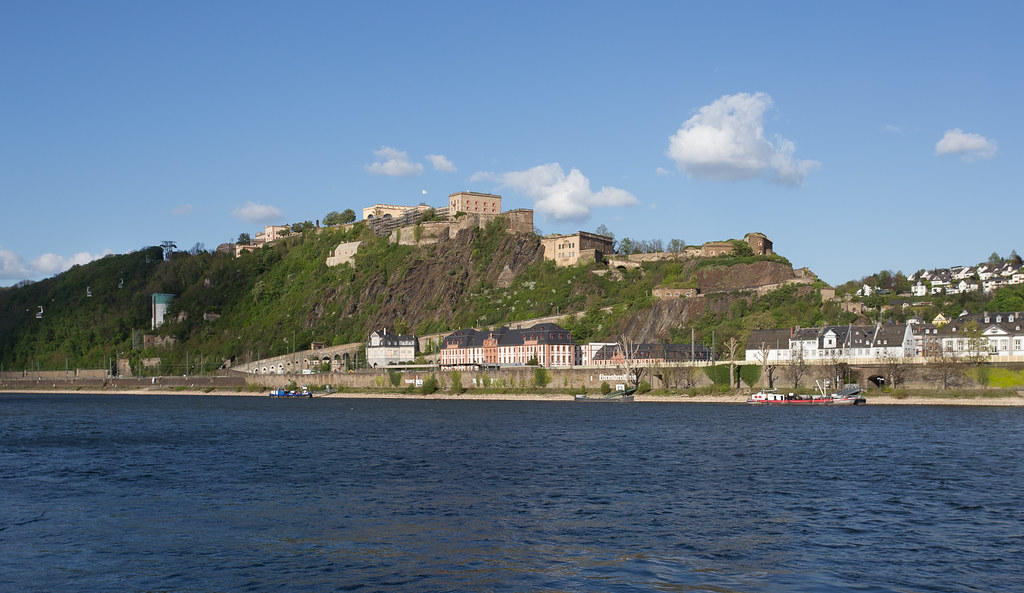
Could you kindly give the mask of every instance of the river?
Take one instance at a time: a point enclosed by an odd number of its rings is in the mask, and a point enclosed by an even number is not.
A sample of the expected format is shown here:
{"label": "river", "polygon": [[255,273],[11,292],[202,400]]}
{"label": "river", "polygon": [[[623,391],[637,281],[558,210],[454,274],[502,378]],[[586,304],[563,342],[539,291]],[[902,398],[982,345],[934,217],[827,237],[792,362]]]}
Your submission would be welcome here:
{"label": "river", "polygon": [[0,591],[418,591],[513,591],[916,592],[1019,591],[1024,577],[1024,408],[949,406],[763,407],[720,404],[584,404],[548,402],[37,394],[0,394]]}

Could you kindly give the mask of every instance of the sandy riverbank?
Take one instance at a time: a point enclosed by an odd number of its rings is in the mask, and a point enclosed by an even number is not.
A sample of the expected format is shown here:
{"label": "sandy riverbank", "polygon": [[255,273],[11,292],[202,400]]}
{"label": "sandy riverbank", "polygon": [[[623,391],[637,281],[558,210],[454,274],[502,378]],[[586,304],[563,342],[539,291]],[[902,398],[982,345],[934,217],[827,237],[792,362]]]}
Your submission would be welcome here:
{"label": "sandy riverbank", "polygon": [[[319,398],[346,399],[472,400],[515,401],[573,401],[573,395],[562,393],[491,394],[467,392],[460,395],[438,393],[429,395],[398,393],[337,393],[314,396]],[[961,397],[911,395],[899,398],[884,394],[866,394],[868,405],[947,405],[970,406],[1024,406],[1024,396]],[[2,389],[0,393],[71,393],[94,394],[149,395],[190,395],[267,397],[266,392],[238,391],[231,389],[193,390],[179,390],[154,387],[137,389],[85,389],[72,391],[57,389],[42,389],[22,390]],[[745,404],[747,394],[705,395],[700,396],[680,395],[647,395],[636,396],[636,402],[689,403],[718,403]]]}

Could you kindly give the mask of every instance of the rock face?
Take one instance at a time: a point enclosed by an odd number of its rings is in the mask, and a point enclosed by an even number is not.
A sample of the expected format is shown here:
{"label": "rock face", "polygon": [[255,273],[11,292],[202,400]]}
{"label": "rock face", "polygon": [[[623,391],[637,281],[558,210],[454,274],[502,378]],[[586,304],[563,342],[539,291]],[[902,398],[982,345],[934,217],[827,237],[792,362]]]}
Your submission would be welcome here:
{"label": "rock face", "polygon": [[[398,320],[403,320],[412,326],[431,320],[451,321],[465,304],[461,297],[482,280],[496,286],[507,286],[530,265],[543,258],[543,250],[539,238],[532,234],[505,234],[493,252],[483,253],[473,249],[473,229],[465,229],[449,240],[442,240],[414,252],[407,272],[402,275],[395,273],[384,283],[376,283],[366,287],[358,300],[363,303],[379,302],[381,306],[370,322],[371,327],[392,326]],[[348,307],[358,304],[349,302]]]}
{"label": "rock face", "polygon": [[697,282],[701,294],[754,288],[759,286],[782,283],[798,279],[791,266],[786,264],[769,261],[760,261],[749,264],[740,264],[729,266],[714,266],[703,268],[697,271]]}
{"label": "rock face", "polygon": [[[726,314],[734,301],[741,299],[750,301],[754,294],[762,294],[761,287],[771,290],[788,283],[807,284],[814,280],[795,273],[790,265],[778,262],[760,261],[755,263],[726,266],[713,266],[699,269],[696,273],[700,294],[695,298],[670,299],[656,301],[651,309],[638,312],[619,324],[618,330],[624,338],[638,342],[657,342],[670,339],[672,329],[683,327],[707,313]],[[800,287],[801,292],[811,290],[811,287]]]}

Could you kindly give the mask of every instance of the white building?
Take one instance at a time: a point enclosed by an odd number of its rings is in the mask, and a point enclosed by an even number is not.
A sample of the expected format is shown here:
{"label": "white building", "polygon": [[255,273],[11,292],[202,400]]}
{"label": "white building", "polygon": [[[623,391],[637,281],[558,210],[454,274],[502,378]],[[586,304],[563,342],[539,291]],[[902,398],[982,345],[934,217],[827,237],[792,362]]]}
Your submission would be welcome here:
{"label": "white building", "polygon": [[788,330],[754,330],[747,344],[746,360],[761,362],[761,349],[763,344],[768,352],[768,361],[785,363],[800,359],[810,362],[828,361],[836,358],[846,360],[874,360],[890,357],[902,358],[915,356],[918,350],[915,336],[911,324],[879,324],[873,325],[826,326],[811,328],[795,328],[789,331],[788,339],[779,335]]}
{"label": "white building", "polygon": [[418,341],[415,336],[390,334],[385,329],[380,332],[374,332],[370,334],[366,348],[367,364],[371,367],[382,367],[392,364],[414,361],[418,354]]}

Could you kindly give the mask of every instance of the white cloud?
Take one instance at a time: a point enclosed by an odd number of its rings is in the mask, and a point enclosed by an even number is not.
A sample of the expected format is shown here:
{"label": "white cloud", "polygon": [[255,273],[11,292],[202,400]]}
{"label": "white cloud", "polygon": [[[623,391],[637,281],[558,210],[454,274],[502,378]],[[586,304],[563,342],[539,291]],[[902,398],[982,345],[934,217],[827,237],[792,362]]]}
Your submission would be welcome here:
{"label": "white cloud", "polygon": [[70,257],[66,257],[52,253],[46,253],[31,261],[30,264],[37,272],[47,276],[57,274],[63,272],[76,265],[83,265],[103,257],[114,252],[106,248],[101,254],[91,254],[87,252],[80,252]]}
{"label": "white cloud", "polygon": [[432,164],[435,170],[445,172],[456,172],[457,170],[453,163],[444,156],[442,155],[426,155],[426,157]]}
{"label": "white cloud", "polygon": [[583,221],[590,217],[592,208],[612,206],[631,206],[637,204],[637,198],[627,191],[613,187],[603,187],[597,193],[591,190],[589,180],[577,169],[572,169],[567,176],[559,163],[550,163],[523,171],[511,172],[497,175],[490,173],[476,173],[472,179],[496,179],[504,186],[519,190],[534,200],[534,208],[548,218],[556,220],[575,221]]}
{"label": "white cloud", "polygon": [[689,176],[717,180],[737,180],[752,179],[767,175],[782,183],[801,186],[805,175],[821,164],[812,160],[794,161],[795,144],[777,135],[773,142],[765,138],[763,126],[764,113],[773,106],[772,98],[766,93],[740,93],[735,95],[726,95],[699,109],[698,113],[685,122],[670,139],[667,155],[675,161],[680,169]]}
{"label": "white cloud", "polygon": [[373,151],[378,160],[372,164],[366,166],[367,171],[376,175],[399,176],[415,176],[421,174],[424,165],[410,161],[407,152],[398,150],[394,148],[386,146],[382,146],[380,150]]}
{"label": "white cloud", "polygon": [[192,204],[187,203],[173,209],[171,214],[178,216],[184,216],[192,213],[194,209]]}
{"label": "white cloud", "polygon": [[23,279],[30,275],[31,271],[27,269],[21,256],[14,252],[0,245],[0,278],[5,279]]}
{"label": "white cloud", "polygon": [[661,167],[657,167],[655,171],[656,174],[660,176],[664,176],[672,174],[671,173],[671,172]]}
{"label": "white cloud", "polygon": [[969,162],[979,159],[987,159],[993,157],[998,147],[995,142],[975,133],[966,133],[956,128],[947,131],[942,139],[935,146],[935,156],[948,155],[960,155],[964,162]]}
{"label": "white cloud", "polygon": [[232,216],[245,222],[254,223],[266,223],[279,221],[283,215],[282,211],[278,208],[273,206],[260,204],[249,201],[244,205],[232,211]]}

